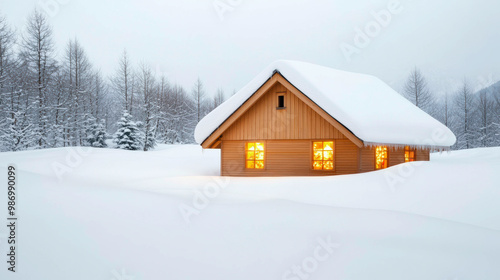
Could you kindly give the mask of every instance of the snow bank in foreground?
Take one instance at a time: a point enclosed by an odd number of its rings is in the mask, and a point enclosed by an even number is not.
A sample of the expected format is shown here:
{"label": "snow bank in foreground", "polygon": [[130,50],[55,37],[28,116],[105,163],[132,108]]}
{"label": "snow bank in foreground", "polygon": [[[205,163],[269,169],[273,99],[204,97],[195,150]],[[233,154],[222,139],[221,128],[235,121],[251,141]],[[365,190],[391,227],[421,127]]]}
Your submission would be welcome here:
{"label": "snow bank in foreground", "polygon": [[[5,170],[8,163],[16,163],[19,169],[19,271],[15,274],[7,272],[5,262],[0,271],[0,279],[116,279],[187,279],[300,279],[299,271],[304,279],[498,279],[500,254],[500,149],[496,148],[433,154],[431,162],[398,166],[382,171],[356,175],[313,178],[226,178],[215,176],[219,171],[219,151],[202,151],[198,146],[160,146],[159,150],[146,153],[94,148],[87,153],[73,149],[57,149],[0,154],[0,170]],[[71,170],[59,176],[53,170],[54,163],[68,164],[67,158],[75,157]],[[6,227],[0,227],[0,254],[6,255]],[[190,208],[199,212],[182,216],[180,209]],[[224,187],[219,193],[212,191],[217,184]],[[0,191],[0,201],[6,201],[5,191]],[[0,180],[6,183],[5,172],[1,172]],[[210,198],[202,194],[208,191]]]}
{"label": "snow bank in foreground", "polygon": [[319,106],[354,133],[358,138],[368,143],[405,144],[417,146],[425,145],[441,147],[454,145],[456,139],[453,133],[445,126],[415,106],[378,78],[369,75],[346,72],[304,62],[292,61],[276,61],[270,65],[242,89],[200,121],[196,128],[195,139],[200,144],[208,137],[235,111],[272,76],[275,70],[279,71],[287,80]]}

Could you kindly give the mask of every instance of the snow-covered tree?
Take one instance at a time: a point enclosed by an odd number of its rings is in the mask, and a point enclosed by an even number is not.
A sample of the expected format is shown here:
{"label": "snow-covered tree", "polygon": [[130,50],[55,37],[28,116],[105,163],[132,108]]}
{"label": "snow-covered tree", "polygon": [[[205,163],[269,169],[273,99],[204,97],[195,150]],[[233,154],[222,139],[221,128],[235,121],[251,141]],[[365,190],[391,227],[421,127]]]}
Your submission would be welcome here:
{"label": "snow-covered tree", "polygon": [[118,127],[118,131],[115,133],[113,141],[119,149],[132,150],[139,150],[143,149],[143,141],[144,137],[139,127],[143,124],[132,121],[132,116],[126,111],[124,111],[123,115],[119,122],[117,123]]}
{"label": "snow-covered tree", "polygon": [[225,96],[224,92],[222,88],[218,88],[216,93],[209,104],[206,104],[209,106],[207,106],[208,108],[207,113],[211,112],[213,110],[223,103],[225,100]]}
{"label": "snow-covered tree", "polygon": [[119,124],[124,107],[132,115],[145,124],[141,127],[135,122],[142,144],[141,149],[150,149],[157,140],[166,143],[194,143],[193,131],[198,121],[209,111],[221,103],[224,97],[221,89],[213,99],[206,96],[202,82],[198,79],[191,95],[181,86],[168,83],[165,76],[158,80],[149,67],[134,69],[125,51],[121,57],[115,74],[109,81],[93,66],[78,38],[72,38],[62,52],[63,56],[58,58],[49,17],[35,10],[27,19],[25,28],[18,34],[8,24],[4,17],[0,16],[0,151],[15,151],[33,148],[64,147],[82,145],[89,145],[87,136],[93,137],[90,119],[104,120],[105,132],[112,133],[119,129]]}
{"label": "snow-covered tree", "polygon": [[11,116],[5,119],[7,123],[7,129],[3,130],[0,136],[1,143],[3,143],[2,148],[8,151],[18,151],[26,149],[28,147],[33,145],[32,140],[33,138],[31,134],[30,124],[26,124],[26,119],[22,117],[23,113],[21,112],[14,112]]}
{"label": "snow-covered tree", "polygon": [[14,78],[18,76],[16,72],[16,64],[14,51],[15,35],[11,28],[4,17],[0,14],[0,151],[16,149],[16,145],[13,146],[11,141],[14,137],[12,129],[22,129],[15,120],[15,114],[19,111],[17,107],[18,99],[15,98],[19,95],[15,93],[17,88],[16,83]]}
{"label": "snow-covered tree", "polygon": [[22,37],[21,50],[21,58],[23,67],[26,67],[29,74],[27,82],[28,86],[27,90],[35,97],[33,105],[33,109],[35,112],[31,121],[33,123],[34,135],[38,148],[44,148],[48,147],[48,125],[50,114],[49,96],[51,89],[50,85],[54,74],[57,68],[55,57],[55,53],[52,28],[48,22],[47,17],[36,9],[28,18],[26,30]]}
{"label": "snow-covered tree", "polygon": [[427,82],[425,78],[419,69],[416,66],[409,75],[403,90],[403,95],[416,106],[430,114],[434,113],[433,106],[435,101],[433,96],[428,87]]}
{"label": "snow-covered tree", "polygon": [[12,73],[14,69],[15,65],[14,60],[14,53],[15,35],[13,31],[9,25],[4,17],[0,14],[0,93],[5,86],[9,86],[6,84],[9,80],[9,77]]}
{"label": "snow-covered tree", "polygon": [[500,145],[500,87],[492,90],[492,95],[494,99],[495,103],[494,104],[494,108],[493,127],[495,138],[494,143],[495,147]]}
{"label": "snow-covered tree", "polygon": [[89,121],[90,125],[87,130],[87,136],[86,141],[89,146],[99,148],[103,148],[107,147],[107,145],[105,141],[107,135],[105,129],[104,120],[98,121],[96,119],[92,118]]}
{"label": "snow-covered tree", "polygon": [[165,143],[170,144],[177,144],[182,143],[182,139],[180,135],[178,130],[171,129],[167,129],[164,139]]}
{"label": "snow-covered tree", "polygon": [[147,151],[152,148],[156,145],[155,132],[156,120],[158,116],[158,105],[157,107],[158,99],[159,89],[157,85],[155,77],[150,67],[142,62],[139,71],[137,75],[137,79],[139,86],[138,92],[140,93],[141,101],[142,114],[141,114],[144,125],[143,129],[145,137],[144,142],[144,146],[143,150]]}
{"label": "snow-covered tree", "polygon": [[120,100],[122,104],[124,110],[126,110],[132,114],[133,113],[134,99],[134,75],[131,63],[128,55],[126,50],[124,50],[120,58],[119,62],[119,66],[111,80],[113,90],[115,94]]}
{"label": "snow-covered tree", "polygon": [[192,94],[195,106],[196,120],[198,123],[204,115],[204,112],[205,92],[203,83],[200,78],[198,78],[193,87]]}
{"label": "snow-covered tree", "polygon": [[475,106],[474,96],[470,86],[468,82],[465,79],[463,85],[455,96],[455,114],[457,121],[457,127],[455,131],[457,138],[457,142],[456,144],[458,149],[466,149],[473,148],[476,137],[474,122],[475,122],[474,110]]}
{"label": "snow-covered tree", "polygon": [[494,109],[495,104],[490,92],[487,90],[479,91],[477,101],[479,123],[478,132],[479,139],[481,147],[489,147],[494,146],[495,135],[494,114]]}
{"label": "snow-covered tree", "polygon": [[148,151],[152,149],[157,145],[155,137],[155,131],[153,130],[149,130],[145,135],[144,147],[144,151]]}
{"label": "snow-covered tree", "polygon": [[73,145],[83,145],[86,139],[86,127],[82,124],[92,116],[92,100],[93,82],[94,74],[92,70],[92,66],[82,46],[77,39],[69,40],[66,50],[66,61],[65,70],[68,77],[67,85],[68,93],[70,96],[70,109],[67,113],[70,123],[67,125],[70,130],[71,137],[74,141]]}

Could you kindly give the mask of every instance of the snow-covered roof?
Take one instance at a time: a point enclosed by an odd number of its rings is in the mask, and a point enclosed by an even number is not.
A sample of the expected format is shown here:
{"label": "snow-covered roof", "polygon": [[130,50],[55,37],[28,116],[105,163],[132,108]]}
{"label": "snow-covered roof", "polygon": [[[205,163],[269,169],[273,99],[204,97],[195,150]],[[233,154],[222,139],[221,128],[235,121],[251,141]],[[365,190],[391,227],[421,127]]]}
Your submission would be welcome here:
{"label": "snow-covered roof", "polygon": [[303,62],[282,60],[274,62],[270,65],[249,83],[234,95],[202,119],[197,126],[195,132],[195,139],[200,145],[277,71],[299,90],[326,112],[347,128],[367,145],[378,143],[401,145],[447,147],[455,143],[456,137],[447,127],[411,103],[382,81],[374,76],[337,70],[326,67]]}

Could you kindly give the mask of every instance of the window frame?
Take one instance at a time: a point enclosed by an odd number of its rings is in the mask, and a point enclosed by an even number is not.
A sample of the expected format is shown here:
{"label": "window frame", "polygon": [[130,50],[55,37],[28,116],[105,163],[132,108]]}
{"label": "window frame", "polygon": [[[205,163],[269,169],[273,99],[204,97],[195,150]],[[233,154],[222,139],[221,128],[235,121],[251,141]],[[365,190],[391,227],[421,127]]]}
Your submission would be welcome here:
{"label": "window frame", "polygon": [[[310,143],[310,150],[311,154],[310,159],[310,170],[318,172],[335,172],[336,168],[336,161],[335,163],[336,155],[336,144],[334,139],[321,139],[319,140],[312,140]],[[319,161],[314,159],[314,143],[316,143],[317,142],[322,142],[322,143],[322,147],[324,145],[323,143],[326,142],[332,142],[332,147],[333,157],[331,161],[332,163],[334,168],[330,169],[315,169],[314,166],[314,162]],[[323,167],[323,162],[331,160],[320,160],[322,161],[322,165]],[[323,148],[322,151],[324,152]]]}
{"label": "window frame", "polygon": [[[266,149],[267,151],[267,145],[266,141],[251,140],[249,141],[245,141],[244,148],[244,153],[243,157],[244,161],[244,170],[253,172],[257,172],[262,171],[267,169],[267,154]],[[255,162],[261,160],[256,160],[255,154],[253,160],[254,164],[254,168],[251,168],[247,167],[247,161],[251,161],[247,159],[247,152],[251,150],[248,150],[248,144],[252,144],[256,145],[258,143],[262,144],[264,148],[263,151],[264,155],[264,159],[262,161],[265,167],[261,168],[255,168]]]}
{"label": "window frame", "polygon": [[[278,93],[277,96],[277,104],[276,108],[277,110],[281,110],[286,109],[285,103],[286,105],[286,99],[285,101],[286,94],[284,93]],[[280,100],[281,96],[283,99],[283,105],[281,108],[280,104]]]}
{"label": "window frame", "polygon": [[[386,168],[390,167],[389,162],[389,156],[390,158],[389,152],[390,154],[389,147],[386,145],[376,145],[374,151],[374,170],[379,170],[388,169]],[[386,149],[386,157],[385,159],[386,163],[386,167],[381,168],[377,168],[377,148],[379,147],[385,147]]]}

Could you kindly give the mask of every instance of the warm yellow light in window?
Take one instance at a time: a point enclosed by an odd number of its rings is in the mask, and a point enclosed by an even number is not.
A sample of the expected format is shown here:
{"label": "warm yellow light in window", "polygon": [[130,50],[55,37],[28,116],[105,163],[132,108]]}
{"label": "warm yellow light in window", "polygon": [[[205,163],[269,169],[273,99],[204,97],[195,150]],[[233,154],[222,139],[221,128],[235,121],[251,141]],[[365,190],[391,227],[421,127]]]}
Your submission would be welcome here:
{"label": "warm yellow light in window", "polygon": [[387,168],[388,158],[388,151],[386,146],[377,146],[375,151],[376,169],[382,169]]}
{"label": "warm yellow light in window", "polygon": [[323,154],[323,159],[325,160],[329,160],[329,161],[333,160],[333,151],[324,151]]}
{"label": "warm yellow light in window", "polygon": [[324,162],[320,161],[314,161],[313,166],[314,169],[317,170],[322,170],[323,165],[322,163]]}
{"label": "warm yellow light in window", "polygon": [[255,146],[256,146],[256,150],[263,151],[264,151],[264,144],[262,143],[256,143]]}
{"label": "warm yellow light in window", "polygon": [[247,143],[246,146],[246,168],[251,169],[264,169],[264,157],[265,159],[264,143],[260,143],[256,142],[258,143]]}
{"label": "warm yellow light in window", "polygon": [[333,170],[334,166],[334,141],[327,141],[325,142],[313,142],[313,170]]}
{"label": "warm yellow light in window", "polygon": [[322,150],[323,148],[323,142],[314,142],[313,145],[313,149],[316,150]]}
{"label": "warm yellow light in window", "polygon": [[323,164],[323,169],[326,170],[333,170],[333,161],[324,161]]}
{"label": "warm yellow light in window", "polygon": [[321,160],[319,161],[323,160],[323,155],[321,150],[317,151],[314,151],[314,160]]}
{"label": "warm yellow light in window", "polygon": [[323,142],[323,150],[333,150],[333,142]]}
{"label": "warm yellow light in window", "polygon": [[264,151],[257,151],[255,154],[255,158],[256,160],[260,160],[260,161],[264,160]]}
{"label": "warm yellow light in window", "polygon": [[415,161],[415,150],[410,149],[409,145],[408,147],[407,145],[405,148],[405,162],[411,162]]}
{"label": "warm yellow light in window", "polygon": [[253,151],[247,151],[247,155],[246,159],[249,160],[254,160],[255,158],[255,152]]}

